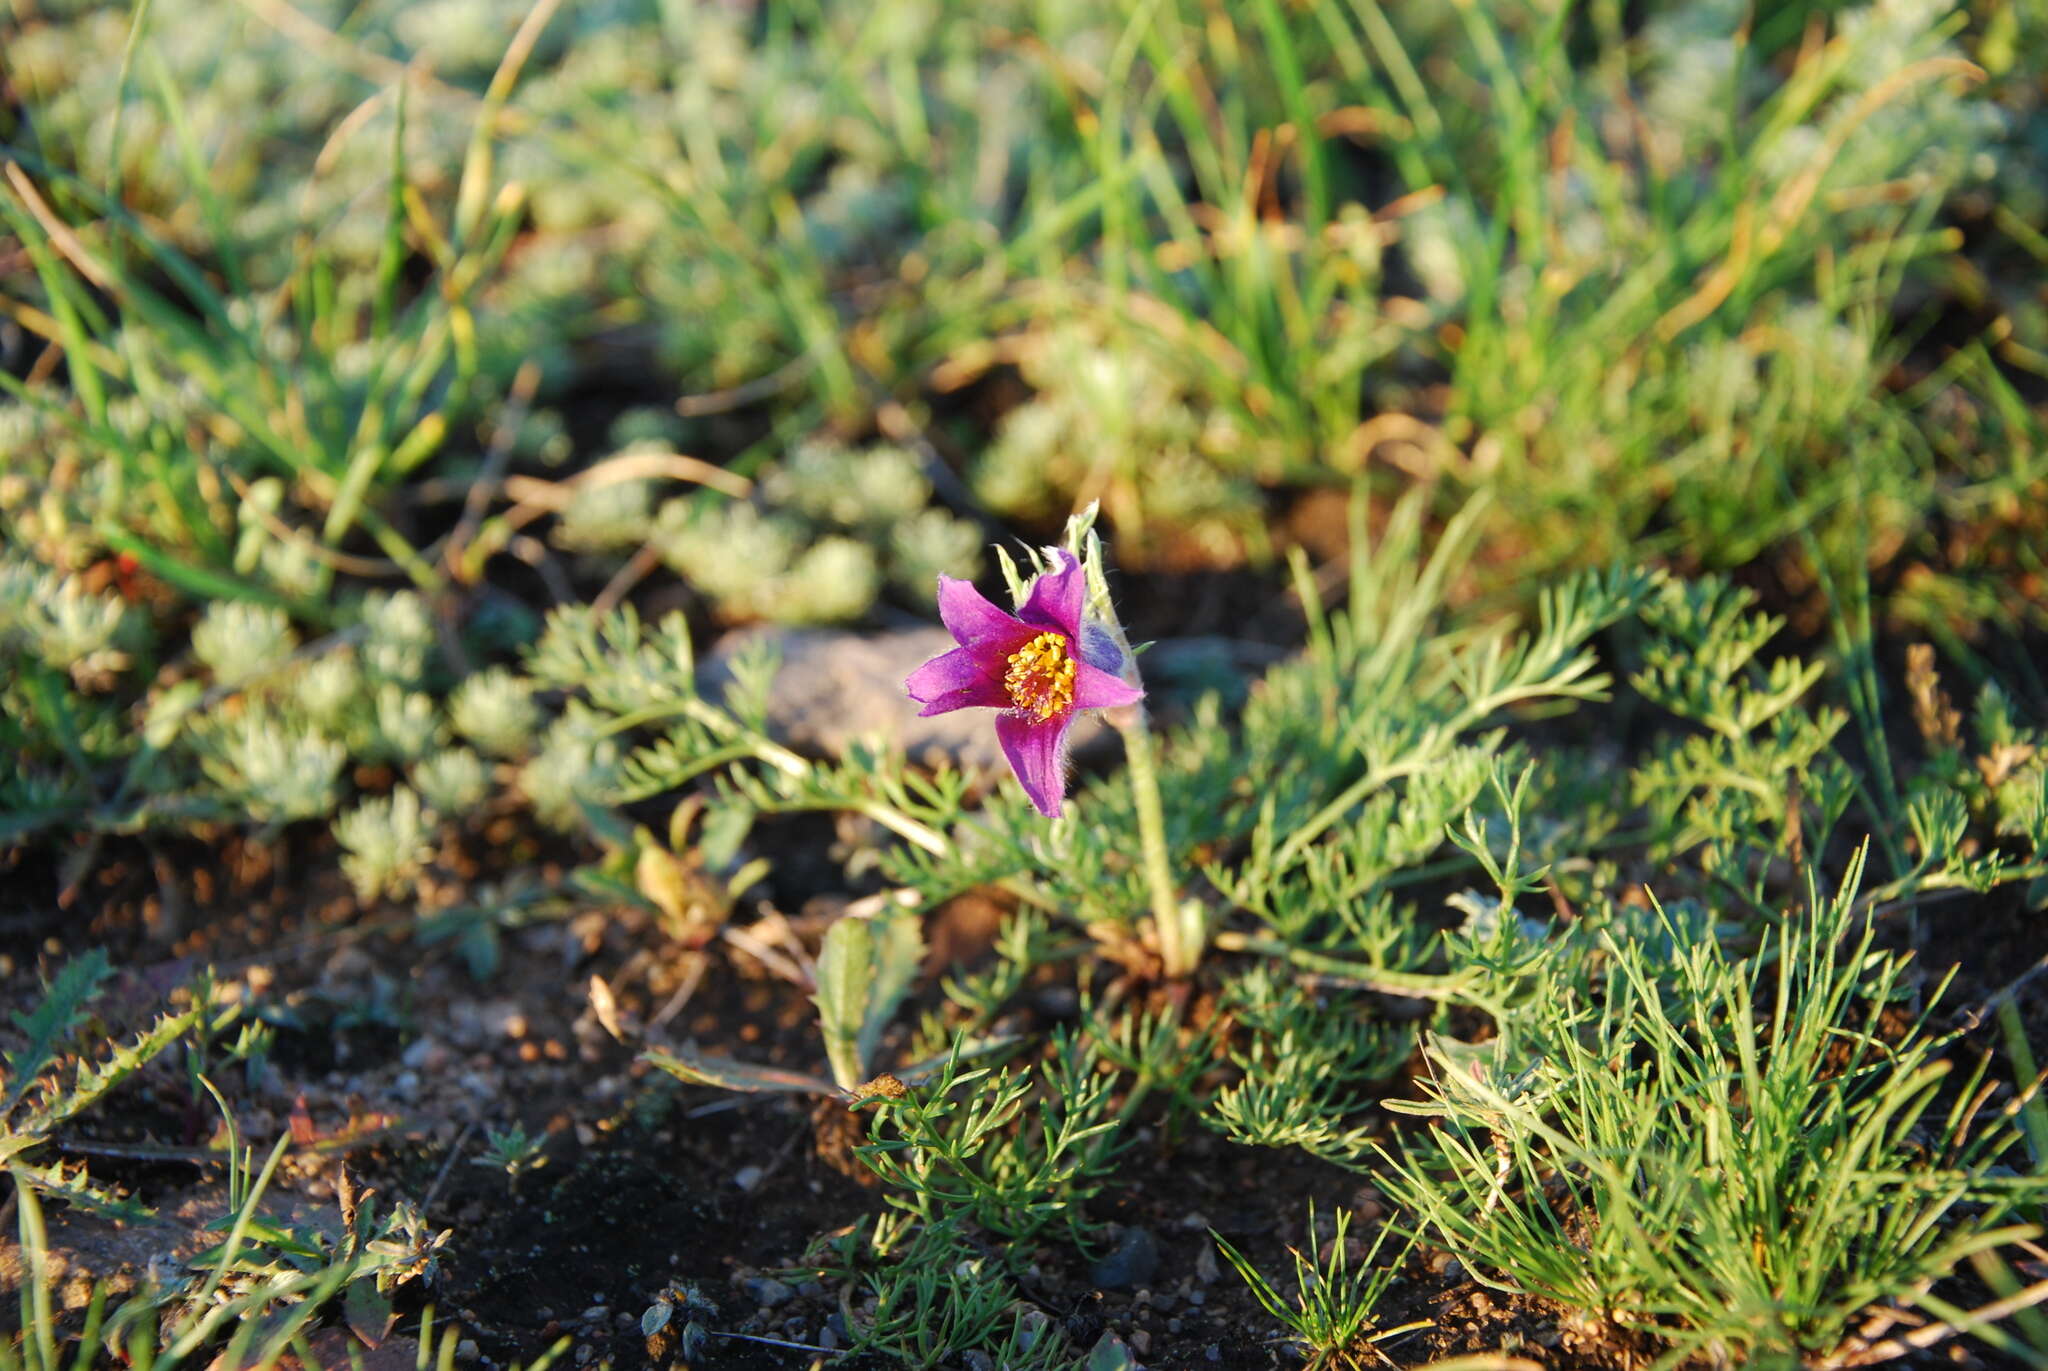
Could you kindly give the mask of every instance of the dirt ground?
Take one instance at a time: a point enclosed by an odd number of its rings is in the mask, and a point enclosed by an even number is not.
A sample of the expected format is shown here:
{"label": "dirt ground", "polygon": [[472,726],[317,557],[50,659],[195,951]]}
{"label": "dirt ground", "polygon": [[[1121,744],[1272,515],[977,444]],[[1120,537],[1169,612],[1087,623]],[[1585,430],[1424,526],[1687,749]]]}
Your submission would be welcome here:
{"label": "dirt ground", "polygon": [[[762,1062],[815,1071],[812,1011],[803,994],[740,952],[677,948],[640,915],[587,913],[503,932],[497,969],[480,980],[459,937],[426,942],[408,919],[358,911],[318,851],[296,851],[288,838],[266,853],[234,848],[218,870],[184,880],[182,930],[165,945],[166,863],[129,862],[125,878],[102,877],[57,918],[29,896],[58,873],[14,870],[0,919],[7,1005],[31,1004],[36,972],[91,944],[108,946],[123,969],[101,1011],[112,1032],[142,1022],[165,994],[210,961],[227,990],[280,1025],[267,1069],[253,1076],[231,1063],[216,1073],[245,1137],[263,1144],[287,1128],[303,1140],[281,1171],[272,1202],[282,1217],[334,1215],[340,1176],[413,1201],[453,1235],[431,1287],[408,1286],[402,1313],[430,1303],[457,1320],[478,1366],[531,1358],[568,1334],[572,1365],[667,1366],[673,1353],[641,1337],[642,1311],[688,1290],[704,1327],[793,1345],[715,1337],[703,1367],[798,1368],[839,1347],[860,1295],[814,1275],[815,1246],[883,1204],[847,1156],[846,1114],[786,1096],[736,1097],[678,1083],[636,1060],[641,1044],[685,1041]],[[1082,1348],[1113,1330],[1147,1367],[1266,1368],[1299,1364],[1207,1237],[1212,1227],[1272,1274],[1286,1271],[1308,1207],[1354,1209],[1353,1242],[1368,1241],[1386,1209],[1362,1178],[1293,1154],[1238,1148],[1195,1126],[1170,1139],[1144,1119],[1114,1187],[1094,1203],[1113,1238],[1141,1228],[1157,1258],[1133,1288],[1102,1289],[1090,1271],[1095,1254],[1051,1244],[1020,1280],[1024,1297]],[[63,1304],[83,1305],[89,1275],[132,1284],[153,1260],[199,1250],[198,1227],[226,1205],[217,1111],[192,1100],[183,1069],[160,1063],[63,1138],[63,1151],[161,1211],[161,1222],[117,1226],[72,1214],[53,1215]],[[1387,1302],[1387,1323],[1429,1322],[1385,1347],[1397,1365],[1471,1353],[1506,1353],[1551,1367],[1637,1367],[1648,1359],[1638,1340],[1481,1287],[1444,1253],[1418,1251]],[[1916,935],[1929,962],[1964,961],[1949,1003],[1963,1006],[2048,951],[2048,936],[2017,909],[1971,900],[1924,911]],[[517,1125],[545,1139],[544,1161],[516,1178],[479,1162],[485,1129]],[[954,954],[974,956],[974,916],[937,915],[931,940]],[[2000,1365],[1982,1345],[1954,1343],[1922,1355],[1919,1365]],[[1027,996],[1028,1028],[1049,1029],[1072,996]],[[800,933],[830,915],[833,901],[817,896],[791,920]],[[592,1003],[593,976],[611,993],[603,1014]],[[188,853],[165,853],[170,871],[187,870]]]}

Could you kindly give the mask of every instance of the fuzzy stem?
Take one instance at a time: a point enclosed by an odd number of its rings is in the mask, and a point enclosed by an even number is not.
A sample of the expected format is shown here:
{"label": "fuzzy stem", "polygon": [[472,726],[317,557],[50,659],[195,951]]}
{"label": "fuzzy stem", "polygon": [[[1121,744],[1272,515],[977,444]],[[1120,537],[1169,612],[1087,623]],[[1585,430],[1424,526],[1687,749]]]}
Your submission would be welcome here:
{"label": "fuzzy stem", "polygon": [[1172,878],[1152,737],[1141,706],[1128,722],[1118,722],[1125,741],[1128,770],[1137,817],[1144,868],[1165,974],[1172,979],[1190,975],[1199,963],[1203,949],[1204,934],[1199,913],[1192,919],[1185,919]]}

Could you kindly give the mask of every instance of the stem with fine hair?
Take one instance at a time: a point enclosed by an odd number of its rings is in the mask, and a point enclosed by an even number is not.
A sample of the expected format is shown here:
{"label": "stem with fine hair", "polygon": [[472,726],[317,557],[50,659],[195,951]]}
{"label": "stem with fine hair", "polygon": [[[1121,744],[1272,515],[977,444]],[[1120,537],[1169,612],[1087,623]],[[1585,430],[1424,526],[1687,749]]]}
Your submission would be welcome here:
{"label": "stem with fine hair", "polygon": [[1189,919],[1177,897],[1172,877],[1151,732],[1143,709],[1139,705],[1128,720],[1116,720],[1126,743],[1127,766],[1137,816],[1143,865],[1165,973],[1171,979],[1190,975],[1201,960],[1204,929],[1198,911]]}

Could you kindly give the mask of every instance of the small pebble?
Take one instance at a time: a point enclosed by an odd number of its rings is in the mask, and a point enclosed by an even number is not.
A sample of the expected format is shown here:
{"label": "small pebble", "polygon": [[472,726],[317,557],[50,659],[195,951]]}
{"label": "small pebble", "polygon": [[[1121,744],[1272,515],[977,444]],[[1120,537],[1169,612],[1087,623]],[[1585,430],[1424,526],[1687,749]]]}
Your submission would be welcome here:
{"label": "small pebble", "polygon": [[1094,1263],[1090,1269],[1090,1278],[1097,1287],[1106,1290],[1125,1290],[1137,1287],[1150,1280],[1158,1268],[1159,1256],[1157,1241],[1148,1229],[1133,1225],[1124,1230],[1111,1253]]}
{"label": "small pebble", "polygon": [[970,1350],[962,1353],[962,1362],[971,1371],[994,1371],[994,1363],[992,1358],[985,1352],[978,1350]]}
{"label": "small pebble", "polygon": [[744,1192],[751,1192],[760,1184],[765,1174],[762,1167],[748,1164],[733,1175],[733,1183]]}
{"label": "small pebble", "polygon": [[781,1281],[766,1277],[752,1277],[742,1282],[743,1289],[763,1308],[774,1309],[789,1301],[794,1293],[791,1287]]}
{"label": "small pebble", "polygon": [[1222,1357],[1220,1346],[1216,1344],[1210,1344],[1205,1351],[1205,1359],[1211,1362],[1220,1362]]}

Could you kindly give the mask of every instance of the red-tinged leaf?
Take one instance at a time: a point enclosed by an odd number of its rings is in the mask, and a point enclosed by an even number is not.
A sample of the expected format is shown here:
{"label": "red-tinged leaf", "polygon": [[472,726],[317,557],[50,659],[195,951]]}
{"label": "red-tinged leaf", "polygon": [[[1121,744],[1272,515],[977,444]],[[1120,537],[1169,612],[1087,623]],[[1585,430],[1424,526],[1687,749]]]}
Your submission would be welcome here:
{"label": "red-tinged leaf", "polygon": [[655,1050],[643,1054],[643,1059],[686,1082],[746,1093],[777,1092],[803,1094],[836,1095],[840,1093],[832,1081],[818,1076],[748,1063],[730,1057],[705,1055],[686,1047],[671,1053]]}

